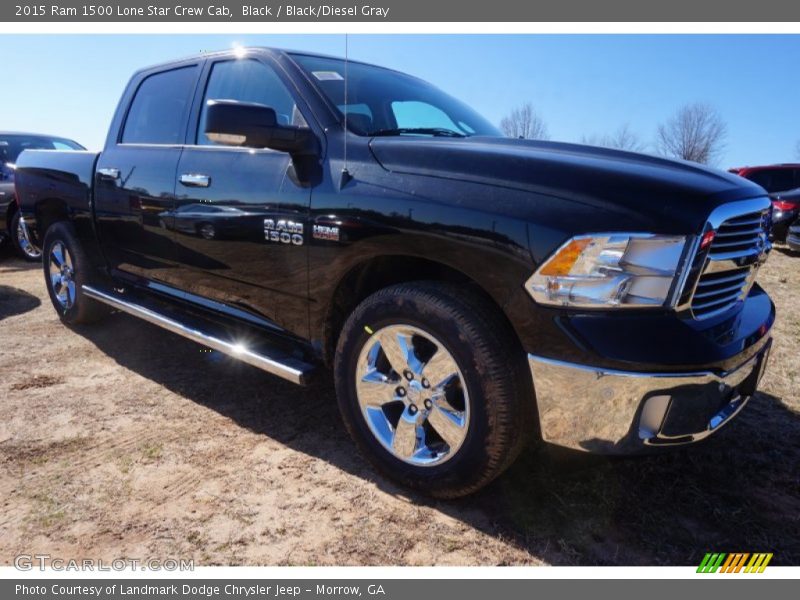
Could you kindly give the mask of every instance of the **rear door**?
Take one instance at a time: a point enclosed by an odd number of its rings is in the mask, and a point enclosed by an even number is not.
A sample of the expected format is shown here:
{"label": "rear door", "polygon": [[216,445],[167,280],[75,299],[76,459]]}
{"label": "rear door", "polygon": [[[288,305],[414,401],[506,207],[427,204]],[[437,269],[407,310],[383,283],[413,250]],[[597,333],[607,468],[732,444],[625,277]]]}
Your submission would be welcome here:
{"label": "rear door", "polygon": [[202,63],[196,62],[148,72],[135,79],[126,93],[128,110],[117,115],[112,130],[119,132],[114,139],[109,139],[99,159],[95,179],[95,207],[99,239],[110,266],[121,274],[174,284],[176,252],[170,229],[175,203],[175,176],[184,141],[188,118]]}
{"label": "rear door", "polygon": [[225,99],[259,103],[274,108],[281,123],[308,126],[291,85],[271,58],[260,56],[256,58],[223,57],[208,61],[203,85],[199,91],[187,143],[177,169],[176,207],[172,224],[180,263],[185,268],[180,286],[185,291],[251,312],[299,335],[305,335],[307,328],[307,252],[310,188],[301,186],[292,176],[292,160],[289,154],[271,150],[216,145],[204,135],[205,112],[208,101]]}

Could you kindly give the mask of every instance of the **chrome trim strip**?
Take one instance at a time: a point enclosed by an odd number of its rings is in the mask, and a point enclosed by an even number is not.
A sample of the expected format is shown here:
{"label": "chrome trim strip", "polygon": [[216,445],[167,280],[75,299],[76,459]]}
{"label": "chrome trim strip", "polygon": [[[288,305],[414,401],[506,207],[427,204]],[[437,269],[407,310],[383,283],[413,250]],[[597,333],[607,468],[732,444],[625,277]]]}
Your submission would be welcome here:
{"label": "chrome trim strip", "polygon": [[[767,335],[758,342],[758,350],[735,369],[720,374],[709,371],[662,373],[621,371],[594,367],[528,354],[528,361],[534,385],[542,436],[546,442],[579,450],[609,454],[624,454],[639,451],[645,446],[666,445],[698,441],[708,436],[737,414],[748,398],[740,395],[737,389],[753,372],[770,346],[771,338]],[[666,434],[660,428],[669,422],[670,410],[679,410],[682,416],[706,421],[706,426],[697,430]],[[714,403],[724,402],[728,396],[730,400],[718,409],[713,409]],[[706,414],[711,406],[715,414]],[[687,397],[698,401],[686,402]]]}
{"label": "chrome trim strip", "polygon": [[288,365],[254,352],[244,347],[219,338],[190,327],[147,308],[86,285],[82,285],[82,291],[86,296],[174,333],[233,357],[253,366],[299,385],[307,383],[307,372],[295,367]]}
{"label": "chrome trim strip", "polygon": [[668,308],[676,309],[682,296],[698,250],[701,240],[700,236],[689,236],[686,246],[686,250],[677,271],[677,280],[672,291],[672,295],[669,300]]}
{"label": "chrome trim strip", "polygon": [[771,208],[771,202],[767,196],[747,200],[735,201],[723,204],[714,209],[708,219],[708,224],[715,230],[726,221],[739,216],[743,216],[749,213],[758,212]]}

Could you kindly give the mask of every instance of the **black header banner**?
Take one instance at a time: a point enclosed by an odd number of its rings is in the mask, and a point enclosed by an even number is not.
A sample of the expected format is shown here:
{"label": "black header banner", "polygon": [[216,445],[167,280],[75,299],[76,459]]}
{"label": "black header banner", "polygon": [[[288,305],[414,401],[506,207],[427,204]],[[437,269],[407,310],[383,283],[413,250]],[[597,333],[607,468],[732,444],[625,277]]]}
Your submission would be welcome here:
{"label": "black header banner", "polygon": [[338,1],[332,0],[284,2],[279,0],[124,0],[92,3],[85,0],[14,0],[0,4],[0,20],[7,22],[256,22],[793,22],[800,21],[800,3],[783,0],[762,0],[756,4],[739,0],[671,0],[667,2],[644,2],[640,0],[561,0],[557,2],[509,0],[376,0],[368,2],[353,0]]}

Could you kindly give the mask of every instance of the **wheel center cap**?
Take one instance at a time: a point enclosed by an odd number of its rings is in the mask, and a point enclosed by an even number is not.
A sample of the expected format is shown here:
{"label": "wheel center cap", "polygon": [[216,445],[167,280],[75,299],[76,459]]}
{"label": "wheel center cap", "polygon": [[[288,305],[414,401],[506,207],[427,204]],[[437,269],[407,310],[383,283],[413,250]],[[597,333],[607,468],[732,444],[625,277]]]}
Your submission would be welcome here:
{"label": "wheel center cap", "polygon": [[423,390],[421,385],[418,381],[414,380],[409,383],[408,388],[408,397],[410,402],[415,405],[422,403]]}

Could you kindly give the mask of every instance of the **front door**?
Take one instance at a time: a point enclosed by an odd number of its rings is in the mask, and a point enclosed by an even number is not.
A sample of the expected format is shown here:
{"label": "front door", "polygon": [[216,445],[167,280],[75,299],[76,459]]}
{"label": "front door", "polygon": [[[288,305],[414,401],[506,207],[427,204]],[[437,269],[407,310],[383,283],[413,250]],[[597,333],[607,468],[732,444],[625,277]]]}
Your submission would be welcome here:
{"label": "front door", "polygon": [[175,209],[170,215],[179,261],[184,270],[181,288],[191,293],[249,311],[299,335],[307,334],[307,251],[310,190],[293,179],[290,155],[277,151],[216,145],[204,135],[205,108],[209,100],[225,99],[259,103],[274,108],[282,123],[304,126],[306,122],[296,106],[293,96],[270,63],[248,58],[213,60],[207,68],[207,79],[196,119],[195,143],[186,146],[178,164]]}

